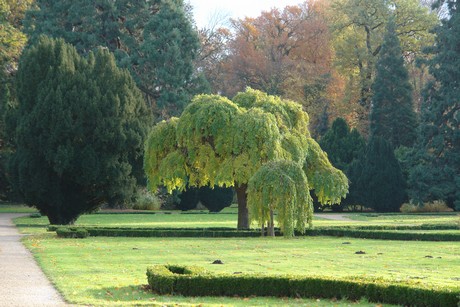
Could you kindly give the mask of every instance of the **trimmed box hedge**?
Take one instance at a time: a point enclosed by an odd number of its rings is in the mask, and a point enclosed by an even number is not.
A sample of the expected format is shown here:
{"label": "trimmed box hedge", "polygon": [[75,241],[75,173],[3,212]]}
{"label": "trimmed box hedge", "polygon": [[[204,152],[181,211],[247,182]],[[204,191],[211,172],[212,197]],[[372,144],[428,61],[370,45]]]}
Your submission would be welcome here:
{"label": "trimmed box hedge", "polygon": [[278,276],[271,276],[251,274],[212,274],[199,267],[192,267],[172,265],[155,265],[147,268],[147,277],[150,288],[158,294],[169,294],[189,296],[262,296],[330,298],[357,300],[365,298],[372,302],[381,303],[398,304],[410,306],[457,306],[460,300],[460,293],[446,288],[424,288],[419,285],[396,283],[381,279],[364,279],[356,276],[351,279],[338,279],[323,277],[309,277],[282,275]]}
{"label": "trimmed box hedge", "polygon": [[56,228],[56,233],[58,237],[63,238],[85,238],[89,236],[89,233],[85,228],[67,227]]}
{"label": "trimmed box hedge", "polygon": [[[86,229],[91,236],[126,237],[260,237],[260,230],[236,230],[232,228],[141,228],[119,227],[72,226],[71,229]],[[321,227],[308,230],[305,235],[314,236],[325,236],[348,237],[371,239],[390,240],[408,240],[431,241],[460,241],[460,231],[457,233],[419,233],[397,232],[384,231],[379,229],[373,230],[345,227]],[[55,231],[59,228],[65,228],[64,226],[54,225],[50,225],[47,231]],[[278,230],[274,233],[278,236],[283,234]],[[407,230],[418,230],[421,228],[415,228]],[[297,232],[296,235],[302,235]]]}
{"label": "trimmed box hedge", "polygon": [[365,230],[460,230],[460,224],[456,224],[450,223],[452,224],[431,224],[409,225],[349,225],[335,226],[319,227],[319,229],[342,229]]}
{"label": "trimmed box hedge", "polygon": [[307,231],[307,234],[313,236],[325,236],[348,237],[368,239],[393,240],[399,240],[410,241],[414,240],[421,241],[460,241],[460,231],[457,233],[417,233],[399,232],[395,232],[376,230],[343,229],[338,228],[326,228],[322,229],[315,229]]}

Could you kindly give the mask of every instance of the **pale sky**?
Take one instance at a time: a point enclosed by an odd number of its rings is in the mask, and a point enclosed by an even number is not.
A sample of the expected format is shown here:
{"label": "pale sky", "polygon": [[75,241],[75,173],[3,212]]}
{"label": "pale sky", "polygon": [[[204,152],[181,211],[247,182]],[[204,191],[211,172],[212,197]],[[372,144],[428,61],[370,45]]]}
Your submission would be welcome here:
{"label": "pale sky", "polygon": [[305,0],[188,0],[193,7],[194,18],[199,29],[200,28],[205,27],[216,13],[222,16],[227,16],[231,18],[255,17],[259,16],[262,11],[267,11],[274,7],[279,8],[283,8],[289,5],[296,5],[303,2]]}

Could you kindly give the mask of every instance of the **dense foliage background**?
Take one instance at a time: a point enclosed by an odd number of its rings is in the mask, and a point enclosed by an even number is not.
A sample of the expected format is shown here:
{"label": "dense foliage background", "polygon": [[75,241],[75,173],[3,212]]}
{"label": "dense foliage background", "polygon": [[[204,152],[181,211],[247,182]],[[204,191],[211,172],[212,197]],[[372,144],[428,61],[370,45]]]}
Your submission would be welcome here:
{"label": "dense foliage background", "polygon": [[[192,6],[181,0],[125,1],[100,1],[0,0],[0,199],[24,200],[31,205],[38,205],[27,194],[48,195],[54,204],[63,203],[63,185],[68,191],[81,185],[85,193],[98,190],[93,200],[124,203],[136,186],[145,184],[139,153],[148,126],[181,114],[196,94],[213,93],[229,99],[249,87],[283,99],[296,101],[309,116],[309,131],[328,154],[332,164],[346,173],[350,180],[350,195],[340,204],[330,204],[336,209],[356,208],[358,204],[378,210],[397,210],[403,201],[409,200],[417,205],[436,200],[443,201],[452,208],[460,209],[459,120],[460,96],[458,84],[460,67],[458,2],[453,0],[392,0],[386,1],[360,0],[306,1],[297,5],[262,12],[258,17],[233,20],[229,23],[216,19],[205,28],[199,29],[194,24]],[[370,198],[357,197],[359,182],[354,175],[366,173],[374,189],[390,188],[384,180],[383,169],[396,179],[397,198],[391,206],[376,205]],[[94,160],[90,156],[104,159],[112,154],[113,173],[107,178],[94,166],[77,166]],[[58,48],[32,56],[43,35],[61,40]],[[243,168],[236,181],[247,182],[256,169]],[[390,143],[391,151],[374,149],[378,136]],[[254,137],[250,127],[243,123],[241,131],[245,138]],[[33,164],[39,165],[43,170],[19,174]],[[60,179],[51,184],[45,184],[49,174],[57,174]],[[203,180],[212,185],[218,182],[184,176],[195,183]],[[257,110],[247,116],[265,121]],[[184,131],[182,142],[191,142],[193,137]],[[91,174],[78,177],[79,185],[75,185],[76,175],[85,170]],[[79,118],[86,123],[78,128],[71,123]],[[89,154],[87,148],[102,147],[96,154]],[[125,178],[123,183],[109,180],[110,176]],[[278,129],[292,129],[292,123],[281,124]],[[270,113],[281,123],[276,110],[264,109]],[[37,188],[31,182],[34,176],[42,186]],[[393,165],[375,169],[370,164]],[[321,192],[314,190],[311,196],[321,198]],[[268,137],[262,141],[269,147],[272,141]],[[225,138],[234,138],[231,134],[222,133]],[[89,210],[98,206],[89,205],[83,210]],[[210,120],[213,114],[202,115]],[[396,167],[393,150],[398,160]]]}

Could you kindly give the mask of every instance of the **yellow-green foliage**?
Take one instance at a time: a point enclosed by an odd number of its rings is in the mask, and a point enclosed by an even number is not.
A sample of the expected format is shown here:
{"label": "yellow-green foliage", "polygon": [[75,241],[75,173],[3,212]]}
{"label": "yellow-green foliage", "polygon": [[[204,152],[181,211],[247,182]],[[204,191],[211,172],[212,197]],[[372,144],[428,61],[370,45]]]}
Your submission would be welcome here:
{"label": "yellow-green foliage", "polygon": [[256,108],[260,108],[265,112],[275,115],[279,129],[283,133],[290,132],[294,129],[306,137],[310,137],[310,134],[308,130],[309,119],[308,114],[303,111],[301,105],[295,102],[287,100],[283,100],[277,96],[272,96],[260,91],[247,88],[245,92],[238,93],[233,99],[236,104],[246,109]]}
{"label": "yellow-green foliage", "polygon": [[344,173],[333,167],[328,159],[327,155],[320,147],[316,141],[309,137],[308,144],[309,144],[306,157],[304,164],[304,170],[308,179],[309,179],[310,189],[314,189],[319,201],[324,204],[340,203],[341,199],[348,193],[348,180]]}
{"label": "yellow-green foliage", "polygon": [[285,236],[293,236],[295,229],[303,233],[307,223],[311,225],[313,211],[312,200],[309,191],[309,187],[307,178],[301,166],[297,162],[282,160],[265,163],[250,179],[248,185],[248,205],[252,219],[259,222],[263,225],[269,220],[269,216],[270,210],[277,211],[277,216],[278,222],[282,231]]}
{"label": "yellow-green foliage", "polygon": [[233,129],[233,148],[232,156],[234,157],[233,170],[235,182],[242,183],[247,183],[254,173],[265,163],[280,158],[281,150],[281,135],[274,115],[269,113],[264,112],[260,109],[250,109],[243,113],[235,122]]}
{"label": "yellow-green foliage", "polygon": [[181,190],[185,188],[187,182],[187,178],[185,160],[185,156],[183,152],[178,149],[176,137],[178,118],[171,118],[170,120],[161,122],[153,128],[149,135],[145,145],[144,167],[148,180],[149,188],[154,192],[159,185],[164,185],[170,192],[176,188]]}
{"label": "yellow-green foliage", "polygon": [[177,127],[177,141],[179,146],[187,148],[189,156],[194,159],[199,147],[204,144],[208,144],[212,146],[216,155],[220,157],[224,157],[230,154],[232,150],[232,140],[233,136],[232,129],[235,119],[239,116],[241,112],[237,105],[224,97],[216,95],[198,95],[192,101],[182,114]]}
{"label": "yellow-green foliage", "polygon": [[[264,181],[255,181],[249,196],[257,208],[251,208],[254,218],[265,219],[267,213],[261,209],[272,207],[276,209],[285,234],[292,234],[294,229],[305,230],[305,223],[311,221],[311,201],[308,190],[314,189],[321,203],[339,203],[348,191],[348,181],[344,174],[331,165],[326,155],[311,137],[308,130],[308,116],[297,103],[248,88],[245,92],[237,94],[232,100],[216,95],[198,95],[189,104],[179,119],[175,118],[158,124],[151,133],[145,149],[145,168],[150,188],[154,189],[163,184],[170,190],[184,189],[187,184],[191,186],[231,186],[245,184],[268,162],[277,160],[274,170],[265,169],[261,176],[274,176],[263,188]],[[299,172],[299,165],[304,165],[304,172]],[[282,182],[275,185],[275,177]],[[275,170],[280,172],[277,178]],[[254,192],[263,194],[250,195]]]}

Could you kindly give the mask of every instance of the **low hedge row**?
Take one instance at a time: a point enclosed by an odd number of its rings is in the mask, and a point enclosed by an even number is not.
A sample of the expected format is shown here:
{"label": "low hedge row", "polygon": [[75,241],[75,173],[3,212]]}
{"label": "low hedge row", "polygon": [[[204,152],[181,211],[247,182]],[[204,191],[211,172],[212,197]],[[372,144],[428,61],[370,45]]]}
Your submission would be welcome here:
{"label": "low hedge row", "polygon": [[58,237],[63,238],[85,238],[89,236],[89,232],[85,229],[84,228],[70,227],[62,227],[56,229],[56,233]]}
{"label": "low hedge row", "polygon": [[[165,214],[179,214],[184,215],[182,214],[191,215],[201,215],[216,214],[215,212],[201,211],[184,211],[186,212],[180,211],[175,212],[173,211],[150,211],[146,210],[138,211],[110,211],[110,209],[106,210],[93,213],[91,214],[102,214],[113,215],[124,214],[122,215],[129,214],[152,214],[152,215],[156,214],[160,215]],[[236,212],[219,212],[219,214],[230,214],[235,215],[238,213]]]}
{"label": "low hedge row", "polygon": [[121,229],[99,228],[89,228],[87,229],[91,236],[102,236],[125,237],[256,237],[260,236],[260,232],[254,231],[221,230],[195,229],[186,230],[178,229],[173,230],[169,229]]}
{"label": "low hedge row", "polygon": [[460,230],[460,224],[423,224],[419,225],[356,225],[358,226],[351,225],[333,226],[321,227],[317,227],[320,229],[342,229],[365,230]]}
{"label": "low hedge row", "polygon": [[460,231],[457,233],[419,233],[397,232],[369,230],[330,228],[325,228],[323,229],[317,229],[309,230],[306,234],[313,236],[325,236],[348,237],[368,239],[393,240],[416,241],[460,241]]}
{"label": "low hedge row", "polygon": [[[237,230],[229,228],[134,228],[112,227],[94,227],[76,226],[71,229],[86,229],[90,236],[125,237],[260,237],[260,230]],[[344,228],[329,227],[331,228],[318,228],[307,231],[306,235],[313,236],[325,236],[348,237],[371,239],[390,240],[404,240],[433,241],[460,241],[460,232],[456,233],[417,233],[378,231],[356,229],[343,227]],[[52,225],[48,227],[48,231],[55,231],[63,226]],[[282,235],[278,229],[275,235]]]}
{"label": "low hedge row", "polygon": [[[227,227],[213,227],[201,228],[193,227],[195,228],[189,227],[180,228],[166,227],[157,228],[147,227],[123,227],[125,226],[117,227],[107,227],[91,225],[86,226],[80,225],[69,226],[63,225],[49,225],[47,228],[48,231],[56,231],[57,228],[69,227],[74,228],[97,229],[105,229],[118,231],[119,230],[129,231],[130,230],[164,230],[175,231],[179,230],[186,231],[233,231],[231,232],[237,231],[235,228]],[[249,232],[253,232],[256,230],[238,230],[238,231]],[[43,227],[42,225],[39,226]],[[260,229],[259,232],[260,234]]]}
{"label": "low hedge row", "polygon": [[322,277],[280,276],[271,276],[248,274],[211,274],[198,267],[191,267],[168,265],[155,265],[147,268],[147,277],[149,285],[154,292],[161,294],[177,294],[187,296],[265,296],[331,298],[357,300],[365,298],[372,302],[407,305],[408,306],[456,306],[460,301],[460,293],[447,288],[439,289],[423,288],[418,285],[405,284],[392,282],[381,279],[365,279],[357,277],[347,280]]}

